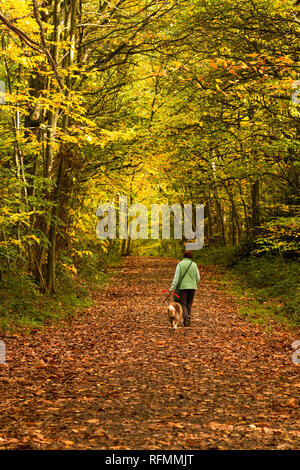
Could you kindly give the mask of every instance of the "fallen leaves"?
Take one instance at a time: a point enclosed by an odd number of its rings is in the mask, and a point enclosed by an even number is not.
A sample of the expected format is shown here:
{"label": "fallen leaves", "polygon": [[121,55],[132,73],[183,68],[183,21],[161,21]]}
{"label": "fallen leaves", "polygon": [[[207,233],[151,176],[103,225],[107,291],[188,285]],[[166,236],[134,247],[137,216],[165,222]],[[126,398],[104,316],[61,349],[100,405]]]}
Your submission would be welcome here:
{"label": "fallen leaves", "polygon": [[71,446],[73,446],[74,442],[70,440],[62,439],[61,441],[67,449],[68,448]]}
{"label": "fallen leaves", "polygon": [[284,406],[288,407],[297,408],[297,404],[296,403],[295,398],[291,398]]}
{"label": "fallen leaves", "polygon": [[211,280],[214,274],[212,268],[201,268],[201,284],[193,305],[191,329],[180,327],[174,336],[164,314],[165,305],[158,293],[171,280],[176,264],[174,260],[128,258],[108,288],[95,293],[95,304],[66,327],[54,326],[36,332],[33,340],[20,334],[11,336],[7,343],[8,366],[0,369],[0,418],[1,426],[0,449],[30,448],[37,449],[251,449],[259,448],[288,449],[300,448],[300,428],[298,412],[299,373],[289,357],[289,346],[294,339],[287,332],[274,330],[268,336],[256,325],[249,323],[237,313],[233,300],[226,292],[219,290]]}
{"label": "fallen leaves", "polygon": [[35,363],[34,366],[36,368],[46,368],[47,366],[47,365],[43,359],[41,359]]}
{"label": "fallen leaves", "polygon": [[168,422],[168,426],[171,427],[181,429],[182,429],[186,426],[184,424],[175,422]]}
{"label": "fallen leaves", "polygon": [[97,429],[96,432],[95,430],[93,434],[97,436],[105,436],[106,434],[106,433],[103,429],[99,428],[101,429]]}

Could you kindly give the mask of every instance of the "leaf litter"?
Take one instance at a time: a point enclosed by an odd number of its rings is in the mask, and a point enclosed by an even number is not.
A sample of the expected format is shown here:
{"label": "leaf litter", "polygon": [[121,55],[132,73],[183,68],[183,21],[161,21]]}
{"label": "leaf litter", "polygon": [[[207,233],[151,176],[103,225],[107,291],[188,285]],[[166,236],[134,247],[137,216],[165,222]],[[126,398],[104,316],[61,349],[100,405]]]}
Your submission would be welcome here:
{"label": "leaf litter", "polygon": [[232,297],[227,292],[218,289],[214,267],[199,266],[201,279],[193,307],[191,327],[179,329],[173,334],[166,317],[163,290],[169,288],[177,261],[169,259],[129,257],[115,272],[113,282],[106,288],[93,293],[95,303],[70,323],[46,327],[30,336],[20,333],[6,337],[7,364],[0,366],[0,449],[249,449],[300,449],[299,390],[299,367],[291,362],[291,343],[300,337],[300,331],[288,332],[277,326],[266,333],[261,326],[249,322],[239,313]]}

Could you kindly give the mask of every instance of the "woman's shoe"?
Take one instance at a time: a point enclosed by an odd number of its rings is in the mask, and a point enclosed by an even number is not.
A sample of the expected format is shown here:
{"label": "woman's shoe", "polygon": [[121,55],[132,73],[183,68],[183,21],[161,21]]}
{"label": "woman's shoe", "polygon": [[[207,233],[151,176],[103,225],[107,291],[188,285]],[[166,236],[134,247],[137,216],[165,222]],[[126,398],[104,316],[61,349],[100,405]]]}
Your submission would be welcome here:
{"label": "woman's shoe", "polygon": [[187,317],[186,320],[186,326],[190,327],[188,326],[190,326],[190,321],[191,321],[190,317]]}

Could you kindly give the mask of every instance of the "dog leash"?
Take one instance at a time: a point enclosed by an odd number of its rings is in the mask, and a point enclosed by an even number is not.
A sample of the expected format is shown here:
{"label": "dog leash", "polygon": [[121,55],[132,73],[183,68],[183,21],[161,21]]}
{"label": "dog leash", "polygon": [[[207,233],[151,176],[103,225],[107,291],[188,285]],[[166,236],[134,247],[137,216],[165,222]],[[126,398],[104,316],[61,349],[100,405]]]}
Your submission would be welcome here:
{"label": "dog leash", "polygon": [[174,295],[179,299],[181,297],[178,295],[173,291],[162,290],[162,292],[168,292],[168,294],[163,302],[166,302],[169,298],[171,294],[172,292],[173,294]]}

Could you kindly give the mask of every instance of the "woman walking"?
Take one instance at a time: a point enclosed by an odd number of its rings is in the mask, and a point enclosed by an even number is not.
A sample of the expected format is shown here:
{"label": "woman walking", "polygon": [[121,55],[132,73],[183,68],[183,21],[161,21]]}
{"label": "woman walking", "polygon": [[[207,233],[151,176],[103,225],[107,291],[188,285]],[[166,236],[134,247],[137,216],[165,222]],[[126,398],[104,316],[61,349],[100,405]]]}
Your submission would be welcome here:
{"label": "woman walking", "polygon": [[198,283],[200,279],[200,276],[198,268],[195,262],[192,261],[193,254],[192,251],[185,251],[183,255],[183,259],[178,263],[175,271],[175,275],[170,289],[171,292],[174,292],[176,288],[179,289],[179,299],[174,300],[182,304],[183,314],[184,326],[190,326],[191,310],[195,292]]}

